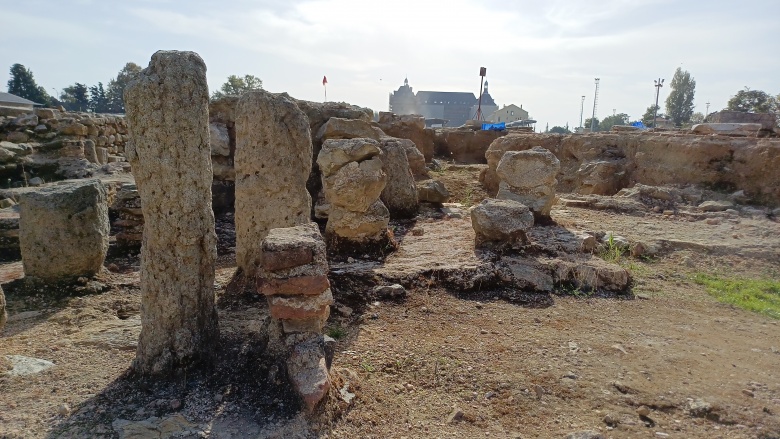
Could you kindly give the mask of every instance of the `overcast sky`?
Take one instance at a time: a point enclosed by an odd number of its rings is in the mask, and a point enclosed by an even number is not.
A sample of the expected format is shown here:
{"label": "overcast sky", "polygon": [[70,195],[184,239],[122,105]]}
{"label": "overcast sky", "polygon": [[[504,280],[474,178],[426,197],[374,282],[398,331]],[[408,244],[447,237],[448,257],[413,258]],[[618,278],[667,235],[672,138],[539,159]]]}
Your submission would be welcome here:
{"label": "overcast sky", "polygon": [[[52,94],[73,83],[107,83],[130,60],[146,68],[152,53],[160,49],[192,50],[200,54],[207,64],[210,89],[217,89],[230,74],[260,76],[267,90],[310,100],[323,100],[322,76],[328,75],[328,98],[387,111],[388,94],[399,87],[406,76],[414,90],[479,92],[479,66],[486,66],[491,93],[498,104],[522,104],[540,124],[578,126],[581,96],[585,95],[585,119],[592,113],[595,76],[601,78],[597,115],[600,119],[616,110],[638,119],[655,99],[654,79],[663,77],[668,85],[677,66],[689,71],[696,81],[695,110],[703,112],[708,101],[711,112],[723,108],[730,96],[746,86],[776,95],[780,92],[780,0],[629,0],[483,0],[390,0],[239,0],[212,2],[201,0],[128,0],[120,2],[89,0],[0,0],[2,23],[0,30],[0,79],[6,82],[11,64],[20,63],[33,71],[36,81]],[[661,108],[669,89],[661,88]]]}

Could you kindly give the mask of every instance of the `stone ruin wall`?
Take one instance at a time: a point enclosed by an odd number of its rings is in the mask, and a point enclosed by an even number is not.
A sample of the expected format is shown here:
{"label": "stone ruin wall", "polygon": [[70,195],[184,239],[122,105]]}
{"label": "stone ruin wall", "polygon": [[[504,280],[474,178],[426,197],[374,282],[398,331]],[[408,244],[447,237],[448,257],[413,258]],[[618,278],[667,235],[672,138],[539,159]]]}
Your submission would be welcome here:
{"label": "stone ruin wall", "polygon": [[124,148],[129,138],[127,126],[124,116],[78,112],[68,112],[47,108],[38,108],[29,114],[17,109],[0,107],[0,188],[34,186],[55,180],[89,177],[105,165],[116,163],[121,167],[124,160]]}
{"label": "stone ruin wall", "polygon": [[694,184],[729,191],[743,190],[747,198],[753,202],[775,206],[780,205],[780,175],[775,171],[780,165],[780,140],[770,138],[738,137],[645,132],[573,135],[541,134],[511,134],[494,141],[485,153],[488,166],[480,178],[489,194],[494,195],[498,190],[496,166],[506,151],[520,151],[540,146],[552,152],[561,162],[557,191],[585,194],[612,195],[637,183],[655,186],[671,184],[684,185]]}

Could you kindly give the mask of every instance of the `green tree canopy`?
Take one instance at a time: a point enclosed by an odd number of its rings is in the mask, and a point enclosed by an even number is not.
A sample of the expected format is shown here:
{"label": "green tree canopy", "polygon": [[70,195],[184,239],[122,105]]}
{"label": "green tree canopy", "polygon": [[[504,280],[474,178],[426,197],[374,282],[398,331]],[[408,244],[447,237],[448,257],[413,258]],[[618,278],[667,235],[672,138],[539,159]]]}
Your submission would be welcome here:
{"label": "green tree canopy", "polygon": [[106,94],[108,102],[107,112],[114,113],[125,113],[124,99],[123,96],[124,90],[130,80],[136,75],[141,72],[142,67],[132,62],[129,62],[118,72],[117,76],[109,81],[106,90]]}
{"label": "green tree canopy", "polygon": [[572,132],[567,128],[559,126],[555,126],[549,129],[549,133],[565,134],[569,134]]}
{"label": "green tree canopy", "polygon": [[689,122],[693,113],[693,105],[696,83],[688,71],[683,71],[679,66],[674,75],[670,85],[671,89],[666,101],[666,107],[667,117],[671,119],[675,126],[680,126]]}
{"label": "green tree canopy", "polygon": [[97,86],[93,86],[89,88],[89,108],[92,112],[97,113],[105,113],[109,112],[109,102],[107,94],[101,81]]}
{"label": "green tree canopy", "polygon": [[50,95],[46,92],[45,88],[36,84],[32,72],[22,65],[17,63],[13,65],[10,70],[11,78],[7,83],[8,93],[24,98],[43,105],[50,106],[52,101]]}
{"label": "green tree canopy", "polygon": [[747,87],[740,91],[728,101],[726,110],[745,112],[760,113],[778,113],[778,100],[780,97],[776,98],[760,90],[751,90]]}
{"label": "green tree canopy", "polygon": [[61,93],[59,99],[62,105],[69,111],[86,111],[89,107],[89,92],[88,87],[84,84],[77,83],[64,88]]}
{"label": "green tree canopy", "polygon": [[[652,105],[648,107],[641,120],[645,126],[649,127],[653,127],[654,123],[654,115],[657,110],[660,110],[660,106],[656,105]],[[663,113],[658,113],[657,116],[659,117],[663,117]]]}
{"label": "green tree canopy", "polygon": [[599,131],[607,131],[611,130],[612,126],[617,125],[627,125],[629,121],[629,116],[624,113],[619,113],[614,115],[606,117],[600,122],[599,127]]}
{"label": "green tree canopy", "polygon": [[705,115],[703,113],[699,112],[694,112],[696,113],[693,113],[691,118],[690,121],[691,124],[699,124],[704,122]]}
{"label": "green tree canopy", "polygon": [[[586,129],[590,129],[592,124],[592,118],[587,118],[584,122],[583,124],[583,128]],[[598,118],[596,118],[595,121],[595,127],[594,132],[599,131],[600,131],[600,123]]]}
{"label": "green tree canopy", "polygon": [[212,100],[218,99],[227,96],[239,96],[247,91],[256,90],[262,90],[262,80],[253,75],[246,75],[242,77],[234,75],[230,75],[225,83],[221,86],[220,90],[213,92],[211,96]]}

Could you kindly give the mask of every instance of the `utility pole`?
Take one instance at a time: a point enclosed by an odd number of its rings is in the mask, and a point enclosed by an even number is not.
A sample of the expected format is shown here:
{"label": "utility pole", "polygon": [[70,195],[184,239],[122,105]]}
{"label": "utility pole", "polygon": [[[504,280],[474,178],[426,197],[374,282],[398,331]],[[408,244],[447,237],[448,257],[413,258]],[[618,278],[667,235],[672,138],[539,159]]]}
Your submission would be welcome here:
{"label": "utility pole", "polygon": [[706,111],[704,115],[704,119],[702,120],[706,121],[707,117],[708,117],[709,113],[710,102],[709,101],[705,103],[706,107]]}
{"label": "utility pole", "polygon": [[595,78],[595,89],[593,109],[591,124],[591,132],[595,132],[596,120],[596,116],[598,97],[600,78]]}
{"label": "utility pole", "polygon": [[658,80],[654,80],[655,85],[656,89],[656,99],[655,104],[654,111],[653,130],[655,131],[657,128],[657,116],[658,104],[660,89],[663,85],[664,79],[659,78]]}
{"label": "utility pole", "polygon": [[581,133],[582,131],[583,118],[584,102],[586,96],[582,95],[584,96],[581,96],[581,107],[580,122],[579,126],[580,130]]}

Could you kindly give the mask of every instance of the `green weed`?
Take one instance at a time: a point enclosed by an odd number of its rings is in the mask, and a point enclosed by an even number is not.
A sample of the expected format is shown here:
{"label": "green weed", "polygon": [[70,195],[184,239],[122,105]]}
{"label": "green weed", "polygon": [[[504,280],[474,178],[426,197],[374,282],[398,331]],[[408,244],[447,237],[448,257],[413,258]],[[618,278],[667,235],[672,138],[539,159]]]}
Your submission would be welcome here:
{"label": "green weed", "polygon": [[347,334],[347,330],[340,326],[332,326],[334,327],[329,327],[325,329],[325,334],[336,340],[343,339]]}
{"label": "green weed", "polygon": [[705,286],[708,292],[721,302],[731,304],[740,308],[766,315],[775,319],[780,319],[780,281],[771,279],[722,278],[700,273],[695,275],[693,279],[697,284]]}

